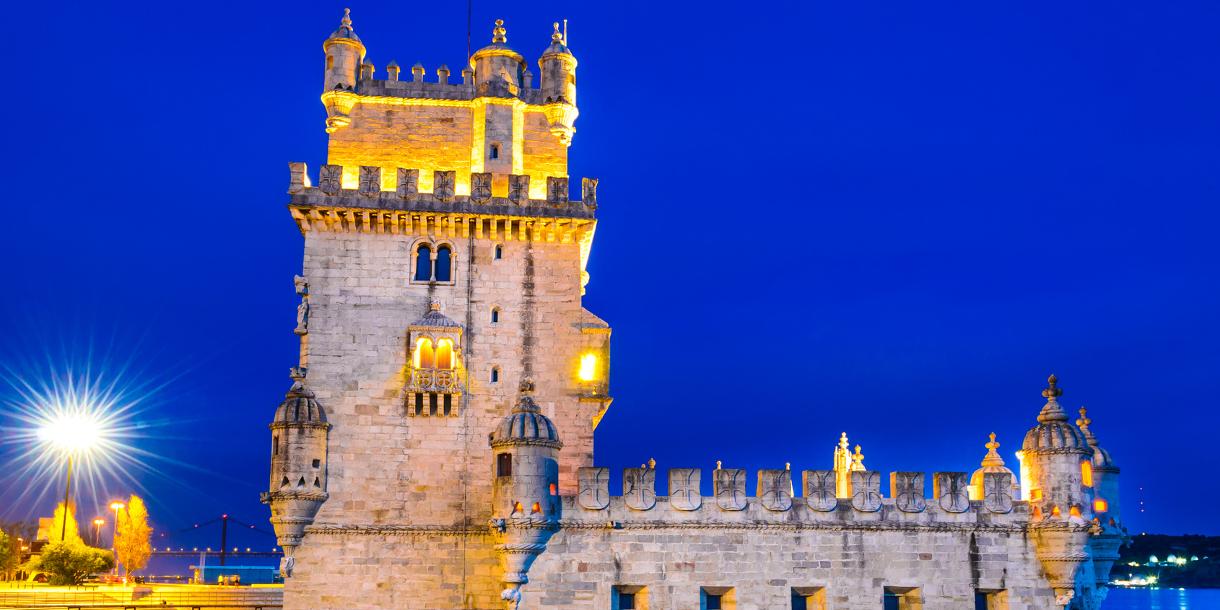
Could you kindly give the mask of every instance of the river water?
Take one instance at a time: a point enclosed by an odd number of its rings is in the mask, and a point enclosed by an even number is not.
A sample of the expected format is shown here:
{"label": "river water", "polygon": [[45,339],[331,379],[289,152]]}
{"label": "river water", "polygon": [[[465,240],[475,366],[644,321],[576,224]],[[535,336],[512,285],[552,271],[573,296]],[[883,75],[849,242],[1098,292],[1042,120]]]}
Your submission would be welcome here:
{"label": "river water", "polygon": [[1164,588],[1156,589],[1134,588],[1116,588],[1110,589],[1101,610],[1220,610],[1220,589],[1182,589]]}

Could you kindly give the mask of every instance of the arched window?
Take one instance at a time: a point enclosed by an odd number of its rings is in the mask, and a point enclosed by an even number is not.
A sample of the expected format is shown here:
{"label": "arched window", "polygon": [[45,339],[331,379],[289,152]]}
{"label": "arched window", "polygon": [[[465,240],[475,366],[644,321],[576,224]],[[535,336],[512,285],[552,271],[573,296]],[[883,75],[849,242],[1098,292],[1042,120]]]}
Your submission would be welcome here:
{"label": "arched window", "polygon": [[431,248],[426,244],[422,244],[417,248],[416,259],[415,281],[427,281],[431,279],[432,264],[431,255]]}
{"label": "arched window", "polygon": [[497,476],[512,476],[512,456],[508,453],[501,453],[497,455]]}
{"label": "arched window", "polygon": [[414,361],[414,365],[416,369],[425,368],[435,368],[435,358],[432,340],[428,338],[421,338],[417,340]]}
{"label": "arched window", "polygon": [[279,435],[273,435],[273,455],[279,455]]}
{"label": "arched window", "polygon": [[491,316],[490,318],[491,324],[495,325],[500,322],[500,309],[497,307],[491,310]]}
{"label": "arched window", "polygon": [[435,267],[435,272],[433,278],[435,281],[444,282],[450,281],[451,275],[451,251],[449,245],[443,245],[437,248]]}
{"label": "arched window", "polygon": [[490,382],[494,384],[499,382],[500,372],[499,367],[493,367],[490,378]]}
{"label": "arched window", "polygon": [[453,369],[453,343],[451,339],[444,338],[439,340],[437,344],[436,359],[436,368],[446,370]]}
{"label": "arched window", "polygon": [[494,247],[494,260],[501,260],[503,256],[503,246],[498,244]]}
{"label": "arched window", "polygon": [[332,55],[328,55],[326,59],[326,68],[327,70],[331,70],[333,68],[334,58]]}
{"label": "arched window", "polygon": [[1082,484],[1086,487],[1093,487],[1093,471],[1091,462],[1087,460],[1081,462]]}
{"label": "arched window", "polygon": [[492,143],[490,147],[489,158],[494,160],[499,158],[500,146],[498,143]]}

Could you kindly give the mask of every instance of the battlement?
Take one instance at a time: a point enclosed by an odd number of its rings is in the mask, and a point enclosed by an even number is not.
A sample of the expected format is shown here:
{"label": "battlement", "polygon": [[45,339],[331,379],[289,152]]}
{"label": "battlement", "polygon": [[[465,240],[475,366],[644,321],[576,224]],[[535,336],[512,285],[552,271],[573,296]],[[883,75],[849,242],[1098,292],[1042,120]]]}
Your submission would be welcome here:
{"label": "battlement", "polygon": [[[499,216],[512,216],[591,220],[595,218],[597,178],[584,178],[581,182],[581,200],[570,199],[569,179],[565,177],[546,177],[546,199],[530,198],[530,175],[496,176],[489,172],[466,174],[461,181],[455,171],[429,171],[399,168],[387,173],[381,167],[325,165],[320,168],[317,185],[311,180],[305,163],[290,163],[289,205],[318,208],[342,208],[442,212]],[[507,192],[500,196],[494,196],[496,178],[505,179]]]}
{"label": "battlement", "polygon": [[[395,98],[410,98],[422,100],[452,100],[471,101],[480,96],[474,81],[474,72],[468,68],[461,71],[460,82],[451,82],[451,71],[444,63],[434,71],[435,78],[430,80],[423,65],[416,64],[407,75],[403,75],[398,65],[392,64],[386,68],[385,78],[377,78],[376,68],[368,62],[361,65],[360,77],[352,94],[362,98],[390,97]],[[532,73],[527,70],[521,76],[520,87],[513,97],[528,105],[535,106],[558,103],[557,99],[545,96],[542,90],[535,86]]]}
{"label": "battlement", "polygon": [[969,475],[964,472],[933,472],[933,494],[927,498],[925,472],[892,472],[888,497],[882,494],[880,471],[852,471],[851,495],[847,498],[837,497],[833,470],[802,470],[801,495],[795,495],[790,469],[762,469],[756,473],[754,495],[749,495],[745,469],[718,468],[712,471],[713,496],[701,495],[702,471],[696,468],[673,468],[668,471],[668,496],[656,495],[656,470],[648,467],[623,469],[623,496],[609,495],[609,469],[598,467],[579,468],[579,494],[560,498],[563,527],[600,524],[615,528],[637,525],[649,527],[729,527],[740,526],[803,529],[892,529],[915,528],[952,529],[1023,529],[1030,521],[1029,503],[1011,498],[1012,474],[1002,473],[986,474],[984,500],[971,501],[968,494]]}

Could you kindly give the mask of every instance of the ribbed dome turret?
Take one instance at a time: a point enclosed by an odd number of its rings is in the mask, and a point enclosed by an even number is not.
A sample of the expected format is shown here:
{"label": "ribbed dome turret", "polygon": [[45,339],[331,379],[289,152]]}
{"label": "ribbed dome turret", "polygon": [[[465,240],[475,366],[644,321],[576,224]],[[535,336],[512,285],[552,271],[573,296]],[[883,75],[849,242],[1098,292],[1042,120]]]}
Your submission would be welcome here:
{"label": "ribbed dome turret", "polygon": [[1100,446],[1096,438],[1088,426],[1093,422],[1087,416],[1086,408],[1082,407],[1079,409],[1080,417],[1076,422],[1083,434],[1089,447],[1093,450],[1092,464],[1095,470],[1108,470],[1117,472],[1119,470],[1108,451]]}
{"label": "ribbed dome turret", "polygon": [[975,471],[972,475],[970,484],[978,490],[980,497],[983,489],[984,475],[988,473],[1006,473],[1013,476],[1011,485],[1014,492],[1019,492],[1020,484],[1016,475],[1006,466],[1004,461],[997,451],[1001,444],[996,441],[996,435],[993,431],[989,436],[989,442],[984,446],[989,450],[981,462],[981,467]]}
{"label": "ribbed dome turret", "polygon": [[512,58],[519,64],[524,65],[524,60],[522,56],[510,47],[507,43],[506,30],[503,25],[503,20],[497,18],[493,32],[493,36],[491,44],[483,47],[474,52],[470,59],[470,65],[472,69],[475,68],[477,60],[489,56],[503,56]]}
{"label": "ribbed dome turret", "polygon": [[336,41],[348,41],[363,45],[359,37],[355,34],[350,15],[350,9],[345,8],[343,17],[341,21],[341,25],[327,38],[327,42]]}
{"label": "ribbed dome turret", "polygon": [[1052,374],[1048,379],[1048,386],[1041,394],[1048,399],[1038,417],[1038,425],[1028,431],[1024,440],[1023,447],[1024,451],[1078,451],[1085,453],[1090,451],[1083,433],[1078,427],[1069,422],[1067,416],[1057,401],[1063,390],[1057,386],[1057,377]]}
{"label": "ribbed dome turret", "polygon": [[560,449],[562,445],[554,424],[542,412],[532,398],[534,386],[531,380],[524,380],[520,387],[520,396],[510,415],[505,417],[489,437],[490,445],[496,447],[507,445],[541,445]]}
{"label": "ribbed dome turret", "polygon": [[565,56],[564,60],[572,62],[574,66],[576,62],[573,54],[567,46],[562,33],[560,32],[559,23],[556,21],[553,25],[554,29],[552,36],[552,42],[544,52],[540,58],[544,60],[551,56],[556,56],[560,55]]}
{"label": "ribbed dome turret", "polygon": [[314,393],[306,387],[304,382],[305,372],[299,368],[294,368],[290,376],[293,380],[293,384],[285,395],[285,399],[278,407],[274,417],[272,425],[281,424],[303,424],[326,425],[327,421],[323,407],[316,399]]}

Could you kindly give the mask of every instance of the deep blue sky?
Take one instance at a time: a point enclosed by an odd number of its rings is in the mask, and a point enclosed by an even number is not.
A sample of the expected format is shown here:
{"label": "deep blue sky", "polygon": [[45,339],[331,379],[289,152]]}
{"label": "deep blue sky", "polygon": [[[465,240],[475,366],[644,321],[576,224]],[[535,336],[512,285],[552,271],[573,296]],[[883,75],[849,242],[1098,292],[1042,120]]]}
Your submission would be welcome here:
{"label": "deep blue sky", "polygon": [[[660,466],[827,468],[839,432],[846,430],[875,470],[974,470],[993,430],[1009,463],[1043,402],[1039,394],[1050,371],[1061,376],[1066,407],[1090,406],[1095,430],[1123,468],[1123,502],[1131,531],[1219,533],[1220,488],[1206,478],[1217,469],[1220,287],[1216,281],[1220,143],[1220,6],[1214,2],[887,2],[475,3],[473,43],[486,43],[494,17],[505,18],[510,42],[533,63],[547,43],[552,20],[567,17],[579,68],[579,118],[570,175],[601,178],[601,208],[586,306],[613,324],[612,409],[597,432],[597,462],[617,469],[656,457]],[[267,510],[256,502],[268,469],[267,423],[288,385],[287,370],[296,360],[294,273],[300,270],[302,240],[285,209],[288,161],[324,162],[321,41],[338,24],[342,3],[132,3],[116,6],[42,6],[9,16],[0,241],[6,296],[0,300],[0,361],[10,378],[92,359],[110,371],[128,363],[125,380],[156,386],[140,419],[158,424],[137,446],[161,456],[141,478],[159,526],[168,532],[226,511],[265,528]],[[388,60],[460,69],[465,55],[465,2],[352,4],[354,23],[380,73]],[[0,507],[0,518],[49,512],[50,494]],[[23,482],[7,477],[0,497],[12,498]],[[0,453],[11,473],[15,445]]]}

